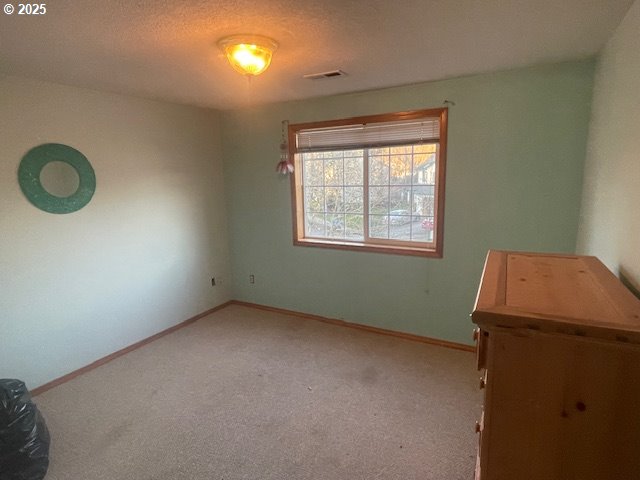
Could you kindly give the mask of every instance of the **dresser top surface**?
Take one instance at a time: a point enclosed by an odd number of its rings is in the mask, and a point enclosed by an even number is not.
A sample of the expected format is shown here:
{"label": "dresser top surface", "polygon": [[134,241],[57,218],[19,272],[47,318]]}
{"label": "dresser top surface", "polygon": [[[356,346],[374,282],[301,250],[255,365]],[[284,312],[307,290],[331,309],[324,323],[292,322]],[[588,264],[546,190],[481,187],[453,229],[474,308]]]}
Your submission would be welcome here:
{"label": "dresser top surface", "polygon": [[566,333],[640,343],[640,301],[595,257],[572,255],[566,255],[497,251],[492,250],[488,254],[472,318],[474,322],[482,326],[496,326],[510,328],[527,328],[555,333]]}

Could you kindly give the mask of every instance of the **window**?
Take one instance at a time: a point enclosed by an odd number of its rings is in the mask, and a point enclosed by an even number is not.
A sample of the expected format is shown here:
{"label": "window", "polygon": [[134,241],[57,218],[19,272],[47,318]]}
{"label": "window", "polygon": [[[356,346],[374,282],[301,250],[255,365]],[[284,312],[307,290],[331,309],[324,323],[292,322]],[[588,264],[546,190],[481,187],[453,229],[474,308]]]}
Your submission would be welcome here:
{"label": "window", "polygon": [[438,257],[442,257],[447,116],[447,108],[352,118],[343,120],[289,125],[290,154],[295,166],[292,182],[294,223],[294,244],[300,245]]}

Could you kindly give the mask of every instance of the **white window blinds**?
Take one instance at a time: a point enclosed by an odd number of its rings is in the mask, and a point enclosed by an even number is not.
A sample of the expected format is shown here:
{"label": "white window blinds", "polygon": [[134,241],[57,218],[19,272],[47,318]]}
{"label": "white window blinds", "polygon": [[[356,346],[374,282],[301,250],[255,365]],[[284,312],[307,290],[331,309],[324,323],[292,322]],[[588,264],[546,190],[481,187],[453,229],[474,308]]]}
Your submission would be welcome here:
{"label": "white window blinds", "polygon": [[296,152],[306,152],[332,150],[354,149],[395,145],[400,145],[439,141],[440,133],[440,120],[438,116],[418,119],[364,124],[359,124],[299,130],[296,135]]}

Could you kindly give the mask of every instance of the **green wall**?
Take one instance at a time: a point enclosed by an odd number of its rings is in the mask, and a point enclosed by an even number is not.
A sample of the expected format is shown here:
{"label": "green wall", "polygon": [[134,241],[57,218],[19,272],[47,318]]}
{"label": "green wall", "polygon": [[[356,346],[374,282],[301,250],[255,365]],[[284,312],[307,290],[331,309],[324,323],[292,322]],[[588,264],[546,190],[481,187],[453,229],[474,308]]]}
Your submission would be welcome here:
{"label": "green wall", "polygon": [[[593,61],[583,61],[543,66],[355,94],[276,104],[227,112],[222,115],[223,156],[234,280],[233,298],[463,343],[470,343],[470,314],[487,249],[491,248],[537,251],[574,252],[575,246],[593,77]],[[285,119],[295,123],[441,106],[445,98],[456,103],[450,108],[446,190],[444,259],[434,259],[292,246],[290,182],[274,173],[279,154],[280,122]],[[249,284],[249,274],[255,274],[255,284]]]}

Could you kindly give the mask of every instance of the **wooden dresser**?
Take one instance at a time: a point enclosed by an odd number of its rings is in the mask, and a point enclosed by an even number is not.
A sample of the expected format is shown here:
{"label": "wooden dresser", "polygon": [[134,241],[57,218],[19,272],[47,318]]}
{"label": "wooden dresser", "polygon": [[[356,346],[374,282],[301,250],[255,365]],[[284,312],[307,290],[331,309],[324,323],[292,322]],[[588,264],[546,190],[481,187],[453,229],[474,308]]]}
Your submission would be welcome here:
{"label": "wooden dresser", "polygon": [[476,469],[476,480],[640,480],[640,303],[596,257],[489,251],[472,317],[476,330],[478,370],[482,371],[480,386],[485,392],[482,416],[476,427],[479,437],[479,451]]}

